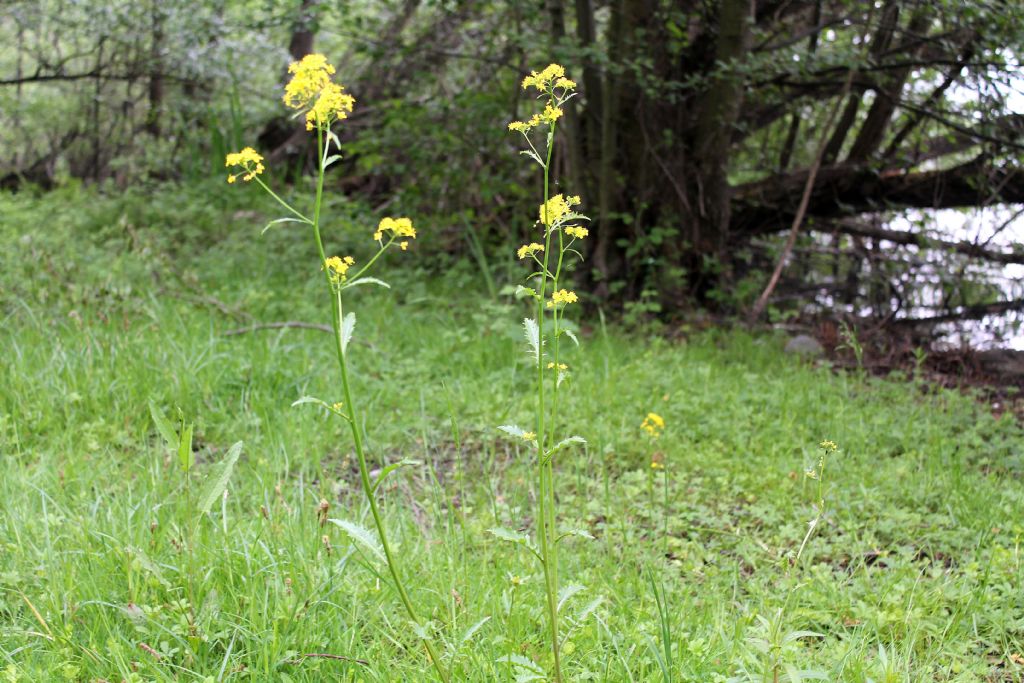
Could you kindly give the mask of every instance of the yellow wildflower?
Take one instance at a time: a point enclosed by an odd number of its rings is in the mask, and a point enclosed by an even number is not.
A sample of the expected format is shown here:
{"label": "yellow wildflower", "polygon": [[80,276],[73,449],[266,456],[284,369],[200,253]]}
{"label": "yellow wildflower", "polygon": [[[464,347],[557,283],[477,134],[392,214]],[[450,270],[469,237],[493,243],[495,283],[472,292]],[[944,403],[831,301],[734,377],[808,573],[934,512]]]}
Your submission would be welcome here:
{"label": "yellow wildflower", "polygon": [[[416,238],[417,234],[410,218],[404,217],[397,218],[385,217],[380,222],[373,236],[374,240],[379,241],[383,239],[385,234],[389,234],[394,238],[402,237],[409,238]],[[401,248],[404,250],[408,247],[406,241],[406,246]]]}
{"label": "yellow wildflower", "polygon": [[335,121],[345,119],[353,109],[355,101],[352,96],[344,92],[344,87],[338,84],[328,82],[320,92],[315,102],[306,115],[306,130],[313,130],[315,126],[323,125],[328,126]]}
{"label": "yellow wildflower", "polygon": [[326,259],[325,265],[330,273],[331,281],[337,283],[343,282],[347,271],[355,262],[351,256],[341,257],[333,256]]}
{"label": "yellow wildflower", "polygon": [[585,238],[589,233],[588,229],[578,226],[569,226],[564,229],[565,233],[571,236],[581,239]]}
{"label": "yellow wildflower", "polygon": [[[556,368],[560,371],[565,371],[568,369],[568,365],[563,363],[559,363]],[[556,367],[555,362],[549,362],[547,366],[548,369],[555,369]]]}
{"label": "yellow wildflower", "polygon": [[540,205],[539,212],[540,222],[545,225],[550,226],[572,211],[572,207],[579,205],[581,201],[579,196],[572,196],[565,198],[561,193],[553,196],[544,204]]}
{"label": "yellow wildflower", "polygon": [[522,88],[526,89],[531,86],[535,87],[538,91],[545,92],[550,89],[552,82],[556,82],[564,77],[565,73],[564,67],[553,63],[540,72],[532,71],[530,75],[524,78],[522,82]]}
{"label": "yellow wildflower", "polygon": [[828,440],[823,440],[818,446],[827,453],[833,452],[838,450],[838,445],[834,441]]}
{"label": "yellow wildflower", "polygon": [[250,181],[265,170],[262,162],[264,158],[251,147],[247,147],[236,153],[230,153],[226,155],[225,167],[231,167],[238,166],[242,167],[243,172],[229,175],[227,179],[228,183],[234,183],[238,176],[242,176],[243,180]]}
{"label": "yellow wildflower", "polygon": [[567,91],[575,89],[576,85],[576,82],[564,77],[560,77],[555,80],[554,87],[563,89]]}
{"label": "yellow wildflower", "polygon": [[301,61],[292,63],[288,68],[288,72],[294,75],[286,86],[283,98],[284,104],[291,108],[300,110],[305,109],[311,105],[313,101],[330,82],[330,77],[336,71],[323,54],[311,54],[305,56]]}
{"label": "yellow wildflower", "polygon": [[651,469],[658,470],[664,470],[665,468],[664,463],[654,460],[652,460],[650,464]]}
{"label": "yellow wildflower", "polygon": [[566,304],[578,302],[578,296],[573,291],[562,289],[552,293],[552,297],[550,301],[547,302],[547,307],[552,308],[560,304]]}
{"label": "yellow wildflower", "polygon": [[513,131],[524,133],[528,132],[533,126],[526,122],[520,121],[514,121],[508,124],[508,130]]}
{"label": "yellow wildflower", "polygon": [[563,114],[563,109],[548,104],[540,116],[541,120],[550,123],[556,122]]}
{"label": "yellow wildflower", "polygon": [[523,432],[520,437],[525,441],[534,441],[536,438],[536,434],[533,432]]}
{"label": "yellow wildflower", "polygon": [[399,246],[402,251],[406,251],[408,247],[408,241],[400,241]]}
{"label": "yellow wildflower", "polygon": [[537,243],[530,243],[530,244],[521,246],[517,252],[518,258],[521,260],[530,256],[532,256],[538,252],[542,252],[545,248],[544,245]]}
{"label": "yellow wildflower", "polygon": [[336,412],[340,412],[343,407],[344,404],[341,402],[336,402],[331,405],[332,410]]}
{"label": "yellow wildflower", "polygon": [[658,438],[665,427],[665,421],[661,416],[652,412],[647,414],[641,425],[641,429],[645,431],[653,438]]}

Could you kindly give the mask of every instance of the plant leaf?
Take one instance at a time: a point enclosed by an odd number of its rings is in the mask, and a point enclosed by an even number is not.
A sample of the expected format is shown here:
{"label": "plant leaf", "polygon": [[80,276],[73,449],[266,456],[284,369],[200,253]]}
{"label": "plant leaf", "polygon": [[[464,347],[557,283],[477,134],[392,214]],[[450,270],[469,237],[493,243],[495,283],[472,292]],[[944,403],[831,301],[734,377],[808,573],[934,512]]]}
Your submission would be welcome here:
{"label": "plant leaf", "polygon": [[523,322],[527,341],[532,349],[535,360],[539,362],[541,353],[541,345],[539,329],[536,320],[529,318],[525,318]]}
{"label": "plant leaf", "polygon": [[261,231],[261,235],[265,234],[270,228],[277,224],[289,222],[304,224],[308,224],[308,221],[301,220],[296,218],[284,217],[269,222]]}
{"label": "plant leaf", "polygon": [[527,432],[517,425],[500,425],[498,429],[514,437],[522,438]]}
{"label": "plant leaf", "polygon": [[150,413],[157,430],[165,441],[169,450],[176,450],[178,446],[179,438],[175,429],[167,419],[162,411],[151,401],[149,404]]}
{"label": "plant leaf", "polygon": [[595,537],[588,532],[582,529],[570,529],[572,530],[563,531],[556,540],[556,542],[568,537],[579,537],[591,540],[595,540]]}
{"label": "plant leaf", "polygon": [[371,487],[371,492],[376,491],[378,487],[382,484],[386,477],[396,470],[404,466],[414,466],[422,464],[421,461],[409,459],[404,459],[398,462],[393,463],[383,468]]}
{"label": "plant leaf", "polygon": [[465,644],[492,618],[489,616],[483,618],[473,625],[468,628],[462,635],[460,639],[460,644]]}
{"label": "plant leaf", "polygon": [[343,288],[351,287],[370,284],[379,286],[390,289],[390,285],[384,281],[377,278],[369,277],[363,277],[350,281],[345,284]]}
{"label": "plant leaf", "polygon": [[201,515],[208,513],[218,498],[222,495],[226,488],[242,449],[244,443],[240,441],[232,445],[225,457],[216,470],[210,474],[198,499],[198,510]]}
{"label": "plant leaf", "polygon": [[503,527],[495,527],[488,530],[490,534],[502,540],[515,543],[527,543],[529,540],[528,534]]}
{"label": "plant leaf", "polygon": [[330,156],[324,161],[323,168],[325,169],[343,157],[339,154],[335,154]]}
{"label": "plant leaf", "polygon": [[526,287],[521,285],[517,285],[514,291],[514,297],[517,299],[521,299],[527,297],[532,297],[536,298],[538,296],[536,292],[533,288]]}
{"label": "plant leaf", "polygon": [[191,424],[185,425],[183,424],[181,436],[178,442],[178,453],[179,461],[184,471],[189,471],[194,463],[194,454],[192,450],[192,443],[193,427]]}
{"label": "plant leaf", "polygon": [[128,546],[125,550],[128,555],[138,562],[139,566],[151,575],[162,585],[166,588],[169,588],[171,584],[164,576],[158,565],[140,548],[132,546]]}
{"label": "plant leaf", "polygon": [[557,609],[560,612],[565,603],[572,598],[572,597],[585,590],[585,586],[578,584],[569,584],[562,587],[559,591],[558,596]]}
{"label": "plant leaf", "polygon": [[323,406],[323,407],[328,408],[329,406],[322,400],[318,398],[310,396],[303,396],[292,403],[290,407],[311,403]]}
{"label": "plant leaf", "polygon": [[559,442],[557,444],[544,454],[544,462],[550,459],[558,451],[574,443],[587,444],[586,440],[579,436],[574,435]]}
{"label": "plant leaf", "polygon": [[578,339],[573,331],[568,329],[564,329],[559,332],[566,335],[575,343],[578,348],[580,343]]}
{"label": "plant leaf", "polygon": [[368,550],[377,559],[382,562],[387,562],[382,548],[376,536],[369,530],[355,523],[346,520],[330,519],[329,521],[341,528],[355,541]]}
{"label": "plant leaf", "polygon": [[356,317],[354,312],[347,313],[342,322],[342,352],[346,351],[353,334],[356,321]]}

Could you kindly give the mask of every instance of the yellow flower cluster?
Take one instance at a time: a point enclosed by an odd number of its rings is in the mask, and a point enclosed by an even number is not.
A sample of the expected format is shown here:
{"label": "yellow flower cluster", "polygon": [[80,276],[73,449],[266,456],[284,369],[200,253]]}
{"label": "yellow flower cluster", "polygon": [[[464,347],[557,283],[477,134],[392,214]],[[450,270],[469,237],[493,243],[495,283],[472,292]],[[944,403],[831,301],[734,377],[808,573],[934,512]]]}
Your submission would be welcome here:
{"label": "yellow flower cluster", "polygon": [[249,181],[264,171],[263,157],[250,147],[247,147],[236,153],[230,153],[226,155],[225,167],[231,167],[240,166],[245,170],[240,173],[227,175],[227,183],[234,183],[238,176],[242,176],[244,181]]}
{"label": "yellow flower cluster", "polygon": [[315,127],[328,127],[332,122],[346,118],[353,109],[355,101],[352,96],[344,92],[342,85],[331,82],[330,77],[335,73],[335,69],[322,54],[309,54],[298,62],[291,63],[288,70],[292,77],[286,86],[283,101],[286,106],[298,110],[306,110],[306,128],[311,131]]}
{"label": "yellow flower cluster", "polygon": [[346,273],[355,262],[351,256],[341,257],[333,256],[326,259],[325,264],[330,273],[331,281],[335,283],[344,282]]}
{"label": "yellow flower cluster", "polygon": [[556,366],[559,371],[565,371],[568,369],[568,365],[563,363],[556,364],[553,362],[549,362],[547,366],[548,369],[556,369]]}
{"label": "yellow flower cluster", "polygon": [[565,198],[561,193],[553,196],[544,204],[540,205],[539,212],[540,222],[545,225],[550,226],[557,222],[558,220],[572,211],[572,207],[579,205],[581,201],[580,196],[572,196]]}
{"label": "yellow flower cluster", "polygon": [[542,124],[553,124],[564,114],[563,110],[559,107],[548,104],[542,113],[535,114],[527,121],[517,121],[511,122],[508,126],[509,130],[523,133],[527,133],[534,128]]}
{"label": "yellow flower cluster", "polygon": [[328,83],[321,92],[314,105],[306,114],[306,130],[313,130],[315,126],[329,126],[333,121],[345,119],[352,112],[355,101],[352,96],[344,92],[343,86],[333,83]]}
{"label": "yellow flower cluster", "polygon": [[652,412],[646,416],[641,425],[641,429],[645,431],[653,438],[658,438],[665,427],[665,421],[661,416]]}
{"label": "yellow flower cluster", "polygon": [[569,235],[579,239],[583,239],[589,235],[588,229],[578,226],[569,226],[564,228],[564,232]]}
{"label": "yellow flower cluster", "polygon": [[838,450],[838,445],[833,441],[829,440],[825,440],[819,443],[819,447],[827,453],[830,453]]}
{"label": "yellow flower cluster", "polygon": [[575,292],[564,289],[553,291],[551,300],[547,302],[547,308],[553,308],[560,304],[576,303],[578,298]]}
{"label": "yellow flower cluster", "polygon": [[[373,236],[374,240],[380,242],[386,233],[395,238],[416,238],[417,234],[410,219],[406,217],[397,218],[385,217],[380,222]],[[408,247],[408,240],[402,240],[399,244],[401,250],[405,251]]]}
{"label": "yellow flower cluster", "polygon": [[534,255],[539,252],[543,252],[545,248],[544,245],[537,243],[529,243],[531,244],[524,245],[519,248],[517,252],[518,258],[521,260]]}
{"label": "yellow flower cluster", "polygon": [[577,83],[565,77],[565,69],[560,65],[553,63],[540,72],[532,71],[531,74],[523,79],[522,84],[522,89],[527,89],[532,86],[541,92],[549,92],[554,88],[558,88],[564,90],[573,90]]}
{"label": "yellow flower cluster", "polygon": [[532,441],[536,440],[536,434],[533,432],[524,432],[519,436],[525,441]]}

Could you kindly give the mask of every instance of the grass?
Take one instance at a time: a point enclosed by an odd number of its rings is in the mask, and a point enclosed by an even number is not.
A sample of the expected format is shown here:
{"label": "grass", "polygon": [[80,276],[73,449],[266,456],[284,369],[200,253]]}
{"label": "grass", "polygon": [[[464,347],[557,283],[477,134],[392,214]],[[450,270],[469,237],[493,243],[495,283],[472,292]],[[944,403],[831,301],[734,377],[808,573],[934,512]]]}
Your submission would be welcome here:
{"label": "grass", "polygon": [[[303,328],[225,334],[259,321],[296,320],[323,323],[327,309],[304,303],[319,296],[321,273],[311,272],[308,236],[282,228],[257,236],[271,209],[243,210],[253,199],[195,186],[110,197],[73,189],[46,197],[4,196],[0,285],[0,669],[6,681],[429,680],[420,646],[373,553],[335,524],[321,525],[320,501],[329,502],[328,516],[369,526],[345,426],[311,405],[289,407],[300,395],[336,396],[327,334]],[[561,522],[595,538],[569,537],[560,551],[564,666],[568,681],[832,680],[837,681],[1019,681],[1024,671],[1023,433],[1010,416],[998,420],[970,397],[901,379],[877,380],[796,361],[781,352],[783,339],[723,329],[670,339],[650,331],[585,326],[564,418],[589,446],[559,460]],[[468,264],[439,275],[412,267],[392,271],[393,290],[361,294],[354,361],[377,466],[407,458],[421,461],[390,476],[384,512],[417,601],[444,643],[455,681],[530,680],[531,661],[546,669],[542,577],[522,548],[489,535],[490,528],[532,529],[531,453],[499,435],[497,424],[528,421],[530,376],[518,321],[525,312],[510,298],[490,299]],[[197,518],[180,471],[152,424],[148,402],[194,421],[197,483],[238,439],[246,443],[224,498]],[[817,461],[820,440],[833,439],[842,449],[829,460],[828,513],[796,565],[790,563],[814,516],[815,489],[802,474]],[[649,489],[649,449],[638,428],[648,410],[664,415],[669,426],[658,444],[666,463],[667,488]],[[337,203],[332,235],[363,240],[371,222],[358,207]],[[445,226],[422,223],[427,255],[404,262],[434,262],[429,235]],[[192,553],[183,543],[194,525]]]}

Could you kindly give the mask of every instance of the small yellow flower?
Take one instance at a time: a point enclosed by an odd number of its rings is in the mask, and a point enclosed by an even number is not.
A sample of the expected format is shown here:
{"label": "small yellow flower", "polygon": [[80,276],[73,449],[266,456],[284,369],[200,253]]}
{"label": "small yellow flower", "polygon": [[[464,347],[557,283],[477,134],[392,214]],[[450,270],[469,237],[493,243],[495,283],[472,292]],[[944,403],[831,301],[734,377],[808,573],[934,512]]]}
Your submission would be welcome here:
{"label": "small yellow flower", "polygon": [[416,238],[417,234],[410,218],[404,217],[399,218],[385,217],[380,222],[373,236],[375,241],[381,241],[386,233],[394,237]]}
{"label": "small yellow flower", "polygon": [[[560,371],[565,371],[568,369],[568,365],[563,363],[559,363],[556,368]],[[549,362],[547,366],[548,369],[555,369],[556,367],[555,362]]]}
{"label": "small yellow flower", "polygon": [[838,445],[834,441],[828,440],[823,440],[818,446],[827,453],[830,453],[838,450]]}
{"label": "small yellow flower", "polygon": [[566,289],[562,289],[552,293],[552,297],[550,301],[547,302],[547,308],[553,308],[560,304],[576,303],[578,301],[578,297],[575,292]]}
{"label": "small yellow flower", "polygon": [[244,170],[240,173],[228,175],[227,183],[234,183],[239,175],[246,181],[250,181],[265,170],[262,162],[264,158],[251,147],[246,147],[239,152],[226,154],[225,167],[232,167],[239,166]]}
{"label": "small yellow flower", "polygon": [[567,91],[572,90],[576,88],[576,82],[564,77],[560,77],[555,80],[554,87],[563,89]]}
{"label": "small yellow flower", "polygon": [[312,130],[319,125],[328,126],[335,121],[346,119],[353,109],[355,101],[352,96],[344,92],[344,86],[328,82],[318,94],[316,101],[306,114],[306,130]]}
{"label": "small yellow flower", "polygon": [[656,461],[657,460],[652,460],[650,464],[651,469],[658,470],[664,470],[665,468],[664,463]]}
{"label": "small yellow flower", "polygon": [[522,88],[526,89],[531,86],[535,87],[538,91],[545,92],[549,90],[553,82],[558,83],[558,79],[562,79],[562,83],[568,80],[564,78],[565,72],[564,67],[553,63],[540,72],[532,71],[530,75],[524,78],[522,82]]}
{"label": "small yellow flower", "polygon": [[563,111],[561,108],[555,107],[549,104],[545,106],[544,112],[540,115],[542,120],[550,123],[554,123],[563,115]]}
{"label": "small yellow flower", "polygon": [[652,412],[647,414],[641,425],[641,429],[645,431],[653,438],[658,438],[665,427],[665,421],[661,416]]}
{"label": "small yellow flower", "polygon": [[536,438],[536,434],[533,432],[522,432],[521,438],[525,441],[534,441]]}
{"label": "small yellow flower", "polygon": [[336,402],[331,405],[332,410],[336,412],[340,412],[343,407],[344,404],[341,402]]}
{"label": "small yellow flower", "polygon": [[406,251],[408,247],[408,241],[400,241],[399,246],[402,251]]}
{"label": "small yellow flower", "polygon": [[508,130],[517,132],[526,133],[533,127],[527,122],[519,121],[514,121],[508,124]]}
{"label": "small yellow flower", "polygon": [[322,54],[311,54],[305,56],[302,60],[293,63],[288,67],[288,72],[294,75],[286,86],[283,98],[284,105],[294,109],[301,110],[308,108],[330,82],[330,78],[335,72],[334,67],[328,63],[326,57]]}
{"label": "small yellow flower", "polygon": [[346,272],[355,262],[351,256],[341,257],[333,256],[326,259],[325,265],[329,272],[332,282],[339,283],[344,281]]}
{"label": "small yellow flower", "polygon": [[530,244],[521,246],[517,252],[518,258],[521,260],[540,252],[544,251],[544,245],[537,243],[530,243]]}
{"label": "small yellow flower", "polygon": [[565,198],[561,193],[553,196],[544,204],[540,205],[539,212],[539,218],[541,223],[547,226],[551,226],[564,216],[568,214],[572,211],[572,207],[579,205],[581,200],[579,196],[572,196]]}
{"label": "small yellow flower", "polygon": [[581,239],[586,238],[589,234],[589,229],[578,226],[570,226],[565,228],[564,229],[565,233],[576,238]]}

